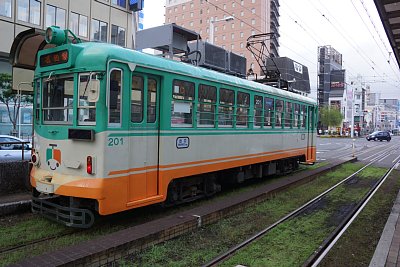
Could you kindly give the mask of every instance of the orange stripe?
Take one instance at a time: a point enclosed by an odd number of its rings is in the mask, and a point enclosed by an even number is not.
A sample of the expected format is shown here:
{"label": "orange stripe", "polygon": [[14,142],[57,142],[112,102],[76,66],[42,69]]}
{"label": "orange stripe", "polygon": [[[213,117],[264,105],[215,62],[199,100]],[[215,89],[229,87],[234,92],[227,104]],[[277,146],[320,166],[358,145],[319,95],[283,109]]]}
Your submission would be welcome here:
{"label": "orange stripe", "polygon": [[[192,165],[196,165],[206,163],[231,160],[244,158],[244,159],[253,157],[273,154],[290,151],[297,151],[306,149],[304,148],[297,148],[299,149],[285,150],[278,150],[270,152],[264,152],[252,154],[236,156],[232,156],[223,158],[212,159],[196,161],[180,163],[178,163],[167,165],[159,165],[159,169],[164,169],[168,168],[185,166]],[[127,169],[127,170],[110,171],[108,175],[124,174],[136,171],[142,171],[157,168],[157,165],[153,165],[155,166],[150,166]]]}

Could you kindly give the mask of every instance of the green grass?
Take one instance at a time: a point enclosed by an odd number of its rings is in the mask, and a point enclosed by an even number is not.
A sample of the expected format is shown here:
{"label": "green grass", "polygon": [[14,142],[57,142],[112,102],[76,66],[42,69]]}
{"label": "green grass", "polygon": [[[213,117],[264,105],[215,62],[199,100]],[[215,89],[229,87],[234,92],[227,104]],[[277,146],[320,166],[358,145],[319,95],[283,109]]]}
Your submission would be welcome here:
{"label": "green grass", "polygon": [[[362,166],[358,164],[346,164],[335,171],[331,171],[323,178],[318,179],[312,182],[313,188],[305,185],[274,195],[272,199],[261,204],[247,209],[244,215],[232,217],[218,224],[200,230],[190,235],[187,244],[178,246],[172,250],[154,250],[154,262],[159,262],[159,254],[163,254],[161,266],[171,254],[179,251],[178,255],[182,262],[181,266],[193,265],[193,262],[201,263],[223,251],[259,230],[278,219],[283,215],[298,207],[299,204],[308,201],[313,194],[317,194],[336,182],[345,174]],[[0,256],[0,267],[12,263],[27,257],[58,249],[103,235],[170,214],[175,213],[224,198],[253,189],[261,185],[273,182],[283,177],[266,178],[265,181],[225,192],[212,199],[200,201],[172,209],[144,208],[128,213],[122,213],[100,227],[71,234],[43,244],[36,245],[34,249],[30,248],[22,251],[10,253]],[[14,225],[0,228],[0,248],[5,248],[46,237],[69,232],[71,229],[37,216],[32,215],[29,220],[20,222]],[[216,240],[215,244],[209,244],[207,248],[192,240],[203,240],[201,234],[210,230],[210,240]],[[305,168],[318,168],[328,164],[324,162]],[[191,254],[188,259],[179,254]],[[140,259],[141,265],[146,264],[146,260]],[[153,256],[148,257],[144,253],[143,257],[150,260]],[[180,253],[183,247],[188,250],[184,253]],[[168,264],[177,264],[173,261],[168,261]],[[256,224],[248,224],[249,220]],[[200,251],[199,255],[192,251]],[[208,251],[203,255],[204,250]],[[173,246],[168,242],[168,246]]]}
{"label": "green grass", "polygon": [[[222,220],[217,223],[168,241],[145,250],[137,255],[133,255],[122,261],[124,265],[128,263],[132,266],[198,266],[210,260],[226,250],[248,238],[306,202],[356,170],[363,166],[359,164],[346,164],[334,171],[328,173],[309,183],[276,194],[269,200],[248,208],[243,213]],[[326,227],[316,229],[312,227],[317,222],[325,223],[331,214],[319,212],[305,218],[310,221],[301,229],[296,219],[290,226],[281,226],[274,235],[279,239],[267,239],[268,249],[260,245],[255,245],[264,253],[271,250],[270,259],[290,258],[296,248],[301,248],[300,254],[305,254],[307,258],[321,239],[332,228]],[[266,262],[251,262],[249,266],[265,266]],[[300,259],[305,260],[304,255],[295,257],[296,262]],[[302,234],[293,238],[294,232],[298,230]],[[314,233],[309,236],[308,231],[319,232],[313,237]],[[287,266],[294,266],[290,259]],[[283,251],[284,246],[290,248],[288,251]],[[255,258],[252,255],[246,258]],[[311,238],[316,238],[312,242]]]}

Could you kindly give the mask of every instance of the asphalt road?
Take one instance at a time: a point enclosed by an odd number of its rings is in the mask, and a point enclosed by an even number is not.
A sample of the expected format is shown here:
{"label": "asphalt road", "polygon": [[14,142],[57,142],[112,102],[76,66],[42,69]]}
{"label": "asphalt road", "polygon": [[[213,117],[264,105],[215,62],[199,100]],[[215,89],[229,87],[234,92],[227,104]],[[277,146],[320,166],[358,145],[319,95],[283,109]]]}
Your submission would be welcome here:
{"label": "asphalt road", "polygon": [[[378,159],[374,166],[390,167],[395,163],[400,161],[400,136],[392,136],[392,140],[390,142],[384,141],[368,141],[364,138],[325,138],[317,137],[317,162],[328,161],[334,159],[355,155],[358,159],[360,161],[368,163],[376,159]],[[400,165],[396,168],[400,169]],[[354,150],[353,147],[353,142],[354,144]]]}

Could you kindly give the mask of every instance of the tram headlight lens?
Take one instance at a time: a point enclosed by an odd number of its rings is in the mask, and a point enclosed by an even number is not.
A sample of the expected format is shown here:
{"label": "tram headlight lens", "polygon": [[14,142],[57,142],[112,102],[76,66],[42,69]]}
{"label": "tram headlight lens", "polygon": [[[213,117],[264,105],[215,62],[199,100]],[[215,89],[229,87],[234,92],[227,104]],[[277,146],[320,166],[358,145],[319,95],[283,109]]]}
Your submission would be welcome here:
{"label": "tram headlight lens", "polygon": [[46,42],[50,44],[61,45],[65,43],[66,41],[66,33],[58,27],[56,26],[52,26],[47,28],[45,34],[45,38]]}

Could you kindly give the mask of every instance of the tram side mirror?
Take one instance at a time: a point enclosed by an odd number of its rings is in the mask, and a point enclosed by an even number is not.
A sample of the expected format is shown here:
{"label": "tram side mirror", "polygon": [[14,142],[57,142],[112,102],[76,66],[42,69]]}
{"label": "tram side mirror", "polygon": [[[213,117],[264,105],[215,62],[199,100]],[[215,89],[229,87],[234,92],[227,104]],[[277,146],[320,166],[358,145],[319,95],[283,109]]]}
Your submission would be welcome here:
{"label": "tram side mirror", "polygon": [[88,101],[91,102],[97,102],[99,98],[100,86],[100,81],[96,79],[91,79],[88,86]]}

